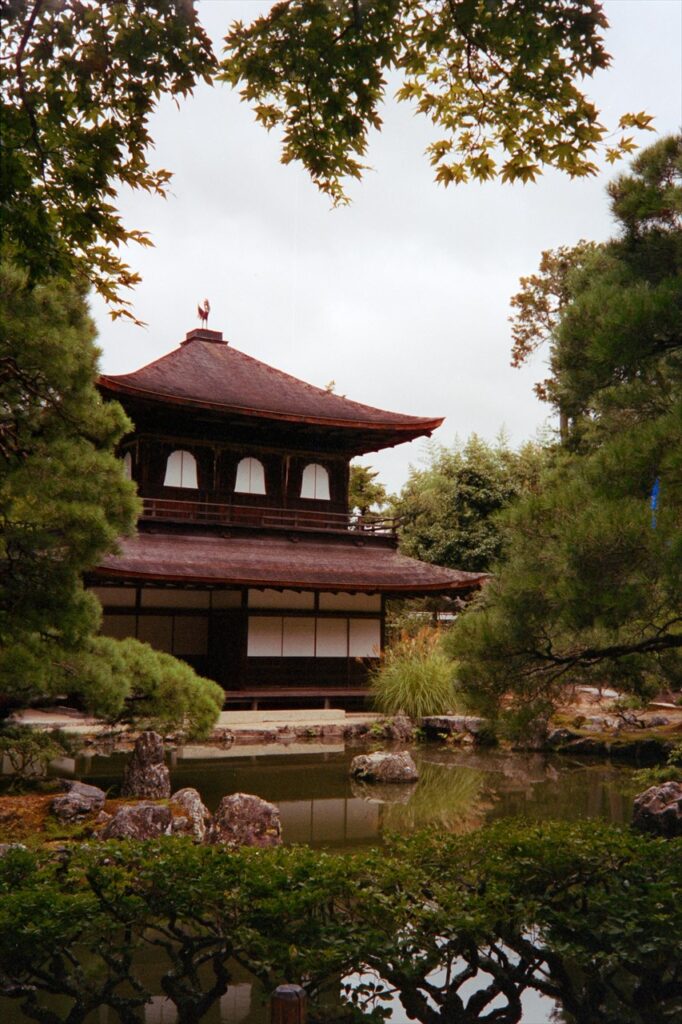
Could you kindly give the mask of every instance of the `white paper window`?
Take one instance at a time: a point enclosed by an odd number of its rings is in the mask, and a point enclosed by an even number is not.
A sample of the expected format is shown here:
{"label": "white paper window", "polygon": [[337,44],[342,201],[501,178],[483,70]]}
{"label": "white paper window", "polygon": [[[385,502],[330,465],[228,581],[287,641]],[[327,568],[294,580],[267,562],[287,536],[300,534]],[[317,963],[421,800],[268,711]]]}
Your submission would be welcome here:
{"label": "white paper window", "polygon": [[349,656],[354,657],[379,657],[381,640],[380,620],[368,619],[351,619],[349,634]]}
{"label": "white paper window", "polygon": [[284,657],[314,657],[315,651],[315,620],[311,618],[283,618],[283,641],[282,652]]}
{"label": "white paper window", "polygon": [[180,655],[203,655],[207,653],[208,645],[208,619],[202,616],[176,616],[174,622],[173,653]]}
{"label": "white paper window", "polygon": [[327,469],[318,464],[310,464],[305,467],[302,477],[301,496],[303,498],[319,500],[330,500],[329,475]]}
{"label": "white paper window", "polygon": [[173,623],[172,616],[161,616],[152,615],[138,617],[138,639],[151,645],[154,649],[172,653],[172,641]]}
{"label": "white paper window", "polygon": [[188,451],[176,450],[168,457],[164,482],[164,486],[194,489],[198,489],[196,458]]}
{"label": "white paper window", "polygon": [[356,611],[379,612],[381,608],[381,595],[339,593],[335,594],[331,593],[320,593],[319,608],[325,611]]}
{"label": "white paper window", "polygon": [[123,458],[123,465],[124,475],[128,480],[132,479],[132,456],[130,452],[126,452]]}
{"label": "white paper window", "polygon": [[248,635],[247,656],[252,657],[280,657],[282,653],[282,618],[278,616],[272,617],[261,617],[251,616],[248,622]]}
{"label": "white paper window", "polygon": [[348,652],[348,619],[326,619],[319,618],[317,624],[316,657],[346,657]]}
{"label": "white paper window", "polygon": [[266,494],[264,467],[260,461],[252,457],[248,457],[241,460],[238,465],[237,470],[235,488],[235,492],[253,494]]}

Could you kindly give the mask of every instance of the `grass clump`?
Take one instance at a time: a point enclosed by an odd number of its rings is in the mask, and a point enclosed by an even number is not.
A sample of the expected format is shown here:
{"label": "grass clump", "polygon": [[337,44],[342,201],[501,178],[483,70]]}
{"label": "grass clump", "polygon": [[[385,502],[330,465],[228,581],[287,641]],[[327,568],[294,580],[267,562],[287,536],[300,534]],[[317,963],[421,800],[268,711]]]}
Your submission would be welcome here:
{"label": "grass clump", "polygon": [[403,632],[397,641],[386,650],[378,667],[373,674],[370,682],[372,702],[377,709],[387,715],[404,714],[414,719],[462,710],[462,705],[455,688],[455,665],[441,650],[439,631],[426,627],[411,636]]}

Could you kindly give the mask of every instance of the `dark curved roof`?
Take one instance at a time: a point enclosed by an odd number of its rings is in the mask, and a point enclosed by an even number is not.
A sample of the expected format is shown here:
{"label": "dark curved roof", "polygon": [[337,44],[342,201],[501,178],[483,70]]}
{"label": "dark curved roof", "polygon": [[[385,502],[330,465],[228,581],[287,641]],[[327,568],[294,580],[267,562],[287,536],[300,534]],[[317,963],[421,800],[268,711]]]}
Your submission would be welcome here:
{"label": "dark curved roof", "polygon": [[120,540],[120,554],[106,557],[94,572],[99,577],[155,582],[170,582],[202,584],[227,584],[260,587],[399,593],[438,593],[471,590],[487,579],[486,574],[463,572],[421,562],[401,554],[392,547],[368,544],[362,546],[326,539],[291,540],[287,537],[222,537],[213,535],[140,533],[137,537]]}
{"label": "dark curved roof", "polygon": [[429,433],[442,423],[442,417],[424,418],[387,411],[362,404],[311,385],[243,353],[224,342],[220,332],[197,330],[190,332],[179,348],[132,373],[114,376],[102,375],[99,382],[102,389],[119,397],[125,395],[143,399],[263,418],[384,432],[389,430],[399,436],[395,440],[407,440]]}

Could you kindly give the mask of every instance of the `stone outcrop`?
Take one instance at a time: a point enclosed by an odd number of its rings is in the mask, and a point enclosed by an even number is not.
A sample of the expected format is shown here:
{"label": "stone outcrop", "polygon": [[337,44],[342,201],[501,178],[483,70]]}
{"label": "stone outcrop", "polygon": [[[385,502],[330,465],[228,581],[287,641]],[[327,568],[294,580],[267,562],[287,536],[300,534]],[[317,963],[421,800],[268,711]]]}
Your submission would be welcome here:
{"label": "stone outcrop", "polygon": [[488,721],[484,718],[466,715],[441,715],[439,716],[427,716],[421,719],[421,725],[428,737],[443,736],[469,735],[475,738],[480,736],[488,727]]}
{"label": "stone outcrop", "polygon": [[125,805],[119,808],[100,834],[101,839],[122,839],[127,838],[139,840],[151,839],[170,834],[172,826],[172,816],[170,808],[166,805],[162,805],[149,802],[142,802],[135,804]]}
{"label": "stone outcrop", "polygon": [[156,732],[149,730],[141,733],[137,740],[131,757],[125,769],[121,792],[123,796],[151,799],[165,799],[170,797],[171,791],[169,771],[164,762],[164,750],[162,738]]}
{"label": "stone outcrop", "polygon": [[222,844],[231,848],[243,846],[266,847],[281,845],[281,825],[278,807],[254,795],[238,793],[223,798],[211,822],[206,835],[206,842],[210,844]]}
{"label": "stone outcrop", "polygon": [[184,816],[180,818],[175,818],[173,822],[173,833],[192,835],[199,842],[203,842],[211,816],[209,810],[203,803],[199,793],[195,788],[188,787],[180,790],[172,795],[171,802],[184,810]]}
{"label": "stone outcrop", "polygon": [[636,797],[634,802],[632,825],[639,830],[666,837],[682,836],[682,781],[669,781],[662,784],[653,786]]}
{"label": "stone outcrop", "polygon": [[24,844],[20,843],[0,843],[0,858],[3,858],[8,855],[11,851],[16,850],[26,850],[27,848]]}
{"label": "stone outcrop", "polygon": [[351,762],[350,771],[351,776],[364,782],[389,783],[403,783],[416,782],[419,776],[416,766],[409,752],[379,752],[355,756]]}
{"label": "stone outcrop", "polygon": [[565,745],[578,737],[578,734],[567,728],[561,727],[550,730],[546,740],[547,747],[554,749]]}
{"label": "stone outcrop", "polygon": [[62,785],[66,788],[67,792],[55,798],[51,804],[51,811],[59,821],[66,823],[74,822],[88,815],[102,810],[106,797],[104,791],[94,786],[71,780],[62,780]]}

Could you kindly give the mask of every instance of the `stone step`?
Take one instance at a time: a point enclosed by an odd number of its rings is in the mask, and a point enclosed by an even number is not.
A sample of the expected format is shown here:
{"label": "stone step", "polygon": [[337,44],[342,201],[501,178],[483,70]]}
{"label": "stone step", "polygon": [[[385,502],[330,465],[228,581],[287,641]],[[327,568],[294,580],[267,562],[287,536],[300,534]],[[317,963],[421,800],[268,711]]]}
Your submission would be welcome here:
{"label": "stone step", "polygon": [[216,728],[230,728],[236,725],[243,725],[255,728],[263,724],[281,724],[294,723],[298,724],[339,722],[343,723],[346,718],[346,712],[341,709],[307,709],[265,710],[253,711],[249,710],[221,712]]}

